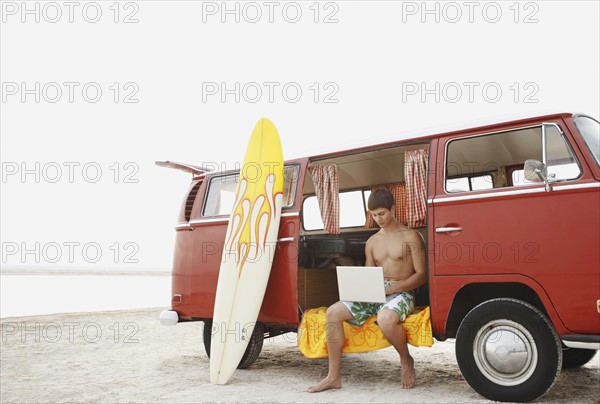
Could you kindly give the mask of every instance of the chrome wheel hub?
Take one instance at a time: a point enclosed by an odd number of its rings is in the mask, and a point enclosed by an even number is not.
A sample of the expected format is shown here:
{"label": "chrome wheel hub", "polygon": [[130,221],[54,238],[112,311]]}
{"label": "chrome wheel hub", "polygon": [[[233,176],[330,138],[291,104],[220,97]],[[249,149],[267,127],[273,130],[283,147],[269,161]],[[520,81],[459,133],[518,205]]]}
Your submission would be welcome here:
{"label": "chrome wheel hub", "polygon": [[485,377],[496,384],[506,386],[514,386],[522,383],[531,377],[536,368],[538,357],[537,348],[531,334],[521,325],[510,320],[503,319],[491,321],[480,329],[475,337],[473,348],[474,359],[480,371]]}

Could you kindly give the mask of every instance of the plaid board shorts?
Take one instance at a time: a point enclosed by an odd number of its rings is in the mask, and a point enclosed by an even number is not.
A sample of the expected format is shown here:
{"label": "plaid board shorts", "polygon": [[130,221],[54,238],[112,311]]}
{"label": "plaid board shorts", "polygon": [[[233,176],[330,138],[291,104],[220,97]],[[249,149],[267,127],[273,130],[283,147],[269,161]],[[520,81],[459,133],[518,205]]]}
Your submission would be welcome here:
{"label": "plaid board shorts", "polygon": [[387,308],[392,310],[398,314],[400,318],[400,322],[403,322],[415,309],[416,291],[412,290],[410,291],[404,291],[386,296],[386,303],[349,302],[345,301],[341,302],[348,308],[354,317],[354,319],[347,321],[351,324],[359,326],[363,325],[369,317],[380,312],[382,309]]}

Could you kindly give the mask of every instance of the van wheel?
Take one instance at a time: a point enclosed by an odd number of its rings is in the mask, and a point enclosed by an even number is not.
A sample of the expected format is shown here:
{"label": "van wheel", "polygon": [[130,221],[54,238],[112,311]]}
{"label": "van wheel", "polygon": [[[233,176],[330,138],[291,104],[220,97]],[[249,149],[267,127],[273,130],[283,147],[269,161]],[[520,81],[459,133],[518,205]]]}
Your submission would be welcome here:
{"label": "van wheel", "polygon": [[[240,369],[245,369],[251,366],[257,359],[262,349],[264,338],[265,329],[264,324],[257,322],[250,340],[242,358],[237,368]],[[208,357],[210,358],[210,354],[212,331],[212,319],[204,320],[203,339],[204,347]]]}
{"label": "van wheel", "polygon": [[456,338],[456,358],[462,374],[470,386],[481,395],[491,400],[502,401],[525,402],[533,400],[541,396],[551,388],[560,373],[562,362],[562,351],[561,342],[553,326],[546,316],[537,308],[523,301],[506,298],[498,298],[481,303],[470,311],[461,323]]}
{"label": "van wheel", "polygon": [[563,369],[570,368],[574,368],[582,366],[589,362],[596,354],[598,350],[588,349],[568,348],[563,351],[563,360],[562,367]]}

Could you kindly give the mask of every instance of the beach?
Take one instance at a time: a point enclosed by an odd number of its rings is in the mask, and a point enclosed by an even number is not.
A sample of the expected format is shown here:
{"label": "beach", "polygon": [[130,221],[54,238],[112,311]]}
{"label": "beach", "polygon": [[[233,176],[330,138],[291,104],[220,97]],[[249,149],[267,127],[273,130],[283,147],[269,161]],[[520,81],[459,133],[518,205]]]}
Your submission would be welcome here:
{"label": "beach", "polygon": [[[203,322],[180,323],[175,326],[162,326],[157,319],[162,308],[58,314],[2,318],[1,380],[1,403],[300,403],[486,403],[490,402],[472,390],[462,377],[455,360],[453,340],[435,343],[432,348],[411,348],[417,371],[417,386],[411,390],[400,389],[400,367],[397,353],[391,348],[364,354],[345,355],[343,363],[343,389],[314,394],[307,393],[306,389],[326,375],[327,359],[305,359],[296,347],[296,334],[292,333],[266,340],[261,355],[249,369],[237,371],[226,386],[211,385],[209,381],[209,361],[202,342]],[[545,403],[598,403],[600,398],[600,358],[597,354],[592,361],[580,368],[563,371],[552,389],[536,402]]]}

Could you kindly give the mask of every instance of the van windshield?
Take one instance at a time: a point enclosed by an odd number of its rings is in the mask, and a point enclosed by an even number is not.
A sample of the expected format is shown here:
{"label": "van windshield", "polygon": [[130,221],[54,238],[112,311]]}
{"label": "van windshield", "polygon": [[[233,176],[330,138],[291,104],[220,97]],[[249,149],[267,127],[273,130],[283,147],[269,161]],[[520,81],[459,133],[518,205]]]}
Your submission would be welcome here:
{"label": "van windshield", "polygon": [[595,159],[596,164],[600,166],[600,123],[592,118],[585,116],[578,116],[574,118],[575,123],[585,142]]}

